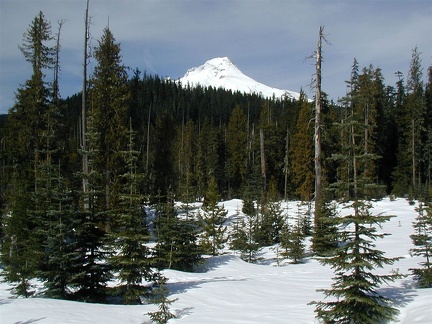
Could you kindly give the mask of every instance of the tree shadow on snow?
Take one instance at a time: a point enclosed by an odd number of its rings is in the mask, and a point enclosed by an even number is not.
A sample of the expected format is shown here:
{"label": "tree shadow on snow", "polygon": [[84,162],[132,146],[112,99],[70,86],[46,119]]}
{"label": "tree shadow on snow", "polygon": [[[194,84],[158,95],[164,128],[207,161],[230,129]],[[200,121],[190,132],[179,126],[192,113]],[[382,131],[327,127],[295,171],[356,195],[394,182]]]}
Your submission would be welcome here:
{"label": "tree shadow on snow", "polygon": [[204,273],[218,268],[223,265],[225,265],[232,261],[241,259],[239,257],[232,255],[221,255],[219,256],[211,257],[204,260],[203,263],[198,266],[194,272],[200,273]]}
{"label": "tree shadow on snow", "polygon": [[408,282],[404,282],[401,287],[392,287],[380,288],[378,292],[381,295],[392,300],[394,306],[399,307],[405,306],[409,303],[413,301],[415,296],[417,296],[416,291],[411,286]]}
{"label": "tree shadow on snow", "polygon": [[20,321],[13,323],[16,324],[29,324],[38,322],[45,319],[45,317],[43,317],[36,319],[32,319],[25,321]]}
{"label": "tree shadow on snow", "polygon": [[167,285],[169,289],[169,291],[173,294],[178,294],[183,293],[191,289],[195,288],[199,288],[200,285],[207,283],[211,283],[221,281],[244,281],[248,279],[246,278],[240,278],[238,279],[226,277],[215,277],[211,278],[206,278],[198,280],[187,281],[183,282],[178,282],[168,283]]}

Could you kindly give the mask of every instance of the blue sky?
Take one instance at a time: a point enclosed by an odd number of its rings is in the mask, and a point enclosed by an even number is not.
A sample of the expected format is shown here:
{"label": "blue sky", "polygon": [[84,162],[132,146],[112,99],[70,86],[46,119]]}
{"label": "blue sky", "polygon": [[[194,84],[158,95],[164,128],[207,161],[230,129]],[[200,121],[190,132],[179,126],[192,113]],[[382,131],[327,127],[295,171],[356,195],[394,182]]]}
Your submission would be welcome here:
{"label": "blue sky", "polygon": [[[309,86],[314,69],[312,60],[305,60],[316,48],[319,26],[325,26],[326,36],[331,45],[324,45],[323,90],[332,98],[336,100],[345,94],[345,80],[349,79],[352,64],[355,57],[361,68],[370,65],[381,68],[387,85],[394,85],[396,79],[394,72],[400,71],[407,76],[413,48],[417,46],[421,56],[425,79],[427,68],[432,65],[432,1],[428,0],[333,0],[222,0],[216,1],[192,0],[90,0],[91,32],[91,46],[95,46],[108,22],[116,40],[121,44],[123,63],[131,68],[177,79],[183,76],[187,69],[197,66],[214,57],[228,56],[243,73],[262,83],[277,88],[298,91],[302,88],[311,95]],[[80,91],[82,83],[82,52],[84,28],[84,16],[86,0],[0,0],[0,113],[5,113],[14,104],[14,91],[30,77],[32,70],[17,47],[22,43],[23,34],[40,10],[52,24],[53,33],[57,31],[57,21],[65,18],[61,36],[61,64],[60,87],[62,98]],[[89,69],[95,66],[93,60]]]}

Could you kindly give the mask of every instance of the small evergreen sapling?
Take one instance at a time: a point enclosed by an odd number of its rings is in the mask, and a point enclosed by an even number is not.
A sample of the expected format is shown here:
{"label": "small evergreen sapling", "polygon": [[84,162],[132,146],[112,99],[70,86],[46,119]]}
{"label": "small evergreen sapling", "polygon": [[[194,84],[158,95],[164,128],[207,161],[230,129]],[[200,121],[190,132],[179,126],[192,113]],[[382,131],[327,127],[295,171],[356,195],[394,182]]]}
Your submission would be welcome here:
{"label": "small evergreen sapling", "polygon": [[169,299],[168,297],[169,291],[166,285],[167,279],[162,275],[159,272],[156,276],[155,284],[154,297],[154,303],[159,304],[158,311],[152,312],[148,312],[147,315],[149,315],[153,323],[163,324],[167,323],[171,319],[176,318],[176,315],[170,312],[170,305],[179,299]]}
{"label": "small evergreen sapling", "polygon": [[393,216],[375,216],[370,214],[371,204],[364,201],[357,200],[351,206],[354,210],[354,214],[338,218],[340,224],[346,225],[346,230],[341,233],[342,243],[332,256],[320,259],[320,263],[327,265],[334,269],[335,275],[331,289],[319,289],[327,297],[335,297],[331,302],[314,301],[310,303],[316,305],[315,311],[318,317],[326,323],[350,323],[354,324],[377,323],[383,321],[392,320],[398,311],[390,305],[390,300],[377,292],[380,284],[391,282],[404,276],[397,273],[386,275],[377,275],[371,271],[377,268],[381,268],[385,265],[390,265],[401,258],[388,258],[384,256],[385,252],[375,249],[374,241],[389,234],[377,233],[377,227],[381,227],[381,224],[389,220]]}
{"label": "small evergreen sapling", "polygon": [[418,213],[416,220],[413,224],[416,233],[410,236],[413,242],[416,247],[410,250],[412,255],[424,257],[423,261],[419,263],[422,268],[410,269],[418,282],[420,287],[425,288],[432,288],[432,208],[430,205],[420,202],[419,207],[415,209]]}
{"label": "small evergreen sapling", "polygon": [[226,241],[225,233],[227,228],[224,224],[226,220],[227,212],[223,206],[218,206],[218,200],[219,198],[217,188],[216,179],[211,178],[202,209],[197,215],[203,231],[202,240],[201,244],[205,252],[214,256],[218,255],[223,246]]}

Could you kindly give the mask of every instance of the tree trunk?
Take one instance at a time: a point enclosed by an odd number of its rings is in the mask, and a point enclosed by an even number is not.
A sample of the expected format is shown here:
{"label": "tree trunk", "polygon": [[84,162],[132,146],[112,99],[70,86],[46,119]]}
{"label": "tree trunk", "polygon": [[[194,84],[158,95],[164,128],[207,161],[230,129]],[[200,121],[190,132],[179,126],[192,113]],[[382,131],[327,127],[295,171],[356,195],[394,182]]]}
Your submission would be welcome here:
{"label": "tree trunk", "polygon": [[85,15],[85,26],[84,49],[83,76],[82,100],[81,123],[81,138],[82,160],[82,164],[83,178],[82,182],[83,186],[84,206],[84,210],[89,209],[88,184],[88,176],[89,172],[88,165],[88,157],[86,141],[86,103],[87,81],[87,64],[88,56],[87,52],[88,40],[88,31],[89,21],[88,16],[89,0],[87,0],[87,3]]}
{"label": "tree trunk", "polygon": [[322,177],[321,152],[321,74],[322,52],[322,39],[324,38],[323,33],[324,28],[325,27],[321,26],[319,32],[319,37],[316,56],[316,87],[315,110],[315,134],[314,138],[315,144],[315,160],[314,158],[315,165],[315,219],[317,219],[319,215],[319,211],[321,210],[322,193],[322,189],[321,185]]}
{"label": "tree trunk", "polygon": [[[264,134],[263,129],[260,129],[260,141],[261,169],[261,173],[263,181],[263,196],[266,197],[266,190],[267,192],[266,185],[266,168],[265,157],[264,138]],[[264,199],[264,202],[266,202],[266,199]]]}

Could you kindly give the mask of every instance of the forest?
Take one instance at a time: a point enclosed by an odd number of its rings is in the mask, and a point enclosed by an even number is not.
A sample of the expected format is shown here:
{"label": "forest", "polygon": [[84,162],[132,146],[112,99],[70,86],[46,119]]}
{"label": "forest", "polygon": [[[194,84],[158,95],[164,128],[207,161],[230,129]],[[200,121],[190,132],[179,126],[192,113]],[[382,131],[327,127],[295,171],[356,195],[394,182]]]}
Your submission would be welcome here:
{"label": "forest", "polygon": [[[276,203],[282,200],[299,200],[308,204],[315,200],[314,137],[315,99],[302,94],[299,100],[270,98],[213,88],[191,87],[128,67],[122,61],[121,48],[108,26],[93,51],[93,57],[84,57],[86,64],[92,58],[95,67],[88,78],[85,71],[82,92],[61,99],[59,85],[61,62],[60,24],[55,35],[41,11],[30,24],[20,47],[25,60],[33,68],[28,80],[16,90],[15,103],[0,121],[0,204],[2,213],[1,260],[6,280],[15,284],[16,295],[31,296],[30,278],[39,278],[45,282],[47,297],[97,302],[106,300],[108,293],[107,282],[116,274],[122,283],[115,292],[126,303],[138,303],[145,289],[141,280],[156,281],[163,287],[164,280],[158,270],[168,268],[191,271],[204,254],[217,255],[222,244],[224,212],[218,201],[236,198],[244,201],[244,213],[260,216],[254,226],[256,246],[268,246],[283,240],[284,233],[292,233],[288,243],[294,244],[298,230],[285,232]],[[367,201],[389,196],[429,202],[432,196],[432,67],[423,69],[420,50],[414,47],[407,76],[397,71],[398,83],[386,86],[381,70],[371,65],[362,66],[354,57],[352,67],[347,67],[346,96],[336,102],[329,100],[325,90],[321,93],[322,180],[324,192],[320,210],[315,210],[315,221],[302,227],[302,235],[313,235],[314,253],[327,256],[335,245],[335,229],[331,219],[330,201],[364,202],[358,213],[367,208]],[[254,248],[245,237],[245,232],[237,232],[230,240],[233,248],[245,251],[248,260],[252,261]],[[197,201],[204,203],[203,212],[195,218],[189,216],[190,204]],[[156,212],[154,222],[147,224],[145,206],[151,206]],[[182,202],[182,218],[174,202]],[[143,243],[157,242],[153,249]]]}

